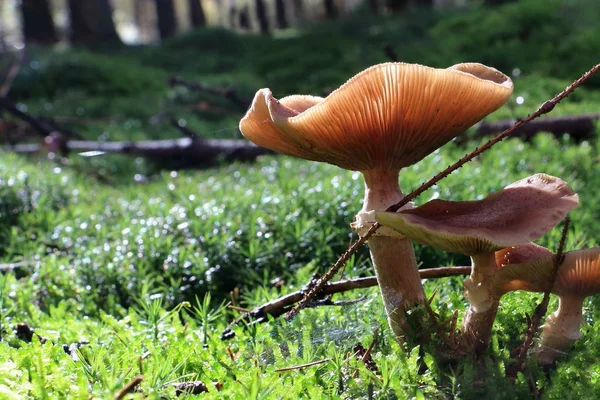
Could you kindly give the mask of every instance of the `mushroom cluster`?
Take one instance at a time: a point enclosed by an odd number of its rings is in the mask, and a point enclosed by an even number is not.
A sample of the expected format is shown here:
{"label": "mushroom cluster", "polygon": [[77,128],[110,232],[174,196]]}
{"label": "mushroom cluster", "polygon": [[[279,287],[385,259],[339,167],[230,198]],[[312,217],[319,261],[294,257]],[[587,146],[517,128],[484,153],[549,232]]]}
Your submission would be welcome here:
{"label": "mushroom cluster", "polygon": [[508,255],[504,261],[508,265],[502,265],[494,281],[494,293],[497,298],[510,291],[523,290],[534,292],[543,292],[551,288],[551,293],[559,296],[559,309],[546,318],[546,322],[542,327],[542,332],[540,342],[535,350],[538,362],[543,365],[553,364],[558,356],[566,353],[575,341],[582,336],[580,329],[583,319],[582,315],[584,299],[600,292],[600,248],[594,248],[574,251],[565,253],[557,272],[555,280],[552,285],[555,262],[555,255],[542,247],[533,248],[529,245],[513,249],[517,257]]}
{"label": "mushroom cluster", "polygon": [[[501,296],[511,290],[545,291],[554,257],[550,251],[532,243],[561,221],[578,203],[578,195],[562,179],[544,174],[536,174],[514,183],[482,200],[457,202],[434,200],[419,207],[409,203],[396,212],[385,211],[403,199],[398,180],[400,171],[422,159],[504,104],[512,94],[513,86],[510,78],[495,69],[476,63],[465,63],[442,69],[403,63],[387,63],[374,66],[360,73],[326,97],[295,95],[276,100],[269,89],[258,90],[250,108],[240,123],[241,133],[256,144],[284,154],[326,163],[362,173],[366,185],[363,205],[352,225],[362,236],[376,221],[383,227],[367,240],[391,330],[400,341],[413,340],[413,345],[428,341],[425,313],[417,313],[417,323],[408,317],[409,310],[427,306],[413,248],[413,241],[449,252],[461,253],[472,257],[472,273],[464,283],[469,306],[461,327],[461,342],[468,351],[478,353],[487,347]],[[600,249],[567,253],[554,291],[561,296],[559,310],[547,320],[537,352],[541,363],[551,361],[578,337],[583,297],[600,287]],[[583,283],[583,275],[592,276],[595,284]]]}
{"label": "mushroom cluster", "polygon": [[379,223],[393,229],[414,241],[449,252],[462,254],[472,257],[472,274],[464,283],[470,305],[462,325],[462,341],[467,349],[483,350],[487,346],[498,305],[493,286],[494,278],[498,269],[495,252],[508,247],[526,244],[539,238],[558,223],[569,211],[578,205],[578,196],[565,182],[558,178],[543,174],[536,174],[512,184],[482,200],[476,201],[454,201],[434,200],[416,208],[395,213],[385,212],[376,212],[376,218]]}
{"label": "mushroom cluster", "polygon": [[[360,73],[325,98],[310,96],[290,96],[277,100],[267,88],[258,91],[249,110],[240,123],[240,129],[244,136],[259,145],[278,152],[311,160],[330,163],[345,169],[362,172],[365,183],[365,195],[362,209],[356,217],[353,227],[363,234],[375,221],[374,211],[383,211],[404,198],[398,183],[399,170],[419,161],[504,104],[512,94],[513,86],[511,79],[495,69],[474,63],[458,64],[443,70],[420,65],[400,63],[387,63],[374,66]],[[406,309],[425,304],[425,297],[411,241],[390,229],[380,229],[368,242],[380,289],[390,325],[397,337],[404,338],[407,333]]]}

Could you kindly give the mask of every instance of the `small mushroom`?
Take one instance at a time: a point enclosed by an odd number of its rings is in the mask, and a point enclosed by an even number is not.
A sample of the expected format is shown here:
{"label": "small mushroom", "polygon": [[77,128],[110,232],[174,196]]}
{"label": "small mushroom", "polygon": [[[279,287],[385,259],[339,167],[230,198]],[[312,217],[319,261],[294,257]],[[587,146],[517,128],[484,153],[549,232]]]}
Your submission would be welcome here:
{"label": "small mushroom", "polygon": [[[463,321],[463,337],[479,349],[486,348],[498,304],[492,286],[494,276],[498,269],[495,252],[508,247],[524,244],[537,239],[557,224],[570,210],[578,205],[578,197],[566,183],[558,178],[543,174],[536,174],[512,184],[482,200],[456,202],[440,200],[433,200],[419,207],[394,213],[388,212],[376,212],[376,220],[383,225],[391,228],[414,241],[449,252],[465,254],[472,258],[472,274],[465,282],[466,293],[470,306]],[[499,254],[500,258],[509,256],[507,251]],[[539,249],[529,248],[531,252],[539,252]],[[524,257],[526,252],[522,251],[520,256]]]}
{"label": "small mushroom", "polygon": [[532,243],[528,243],[523,245],[507,247],[495,252],[495,258],[498,268],[502,268],[506,265],[513,264],[520,264],[538,259],[542,257],[552,255],[553,253],[545,247]]}
{"label": "small mushroom", "polygon": [[[304,96],[289,96],[277,101],[268,89],[258,90],[250,109],[240,123],[240,130],[248,138],[257,144],[282,153],[312,160],[330,163],[345,169],[359,171],[363,174],[365,182],[365,196],[362,210],[357,216],[353,225],[362,235],[375,221],[373,212],[384,210],[404,198],[397,181],[400,169],[417,162],[505,103],[511,95],[513,88],[511,80],[497,70],[475,63],[459,64],[446,69],[437,69],[419,65],[400,63],[387,63],[374,66],[358,74],[324,99]],[[419,276],[412,243],[392,230],[381,229],[368,242],[390,325],[397,336],[404,336],[406,328],[405,309],[415,304],[425,304],[425,295]]]}
{"label": "small mushroom", "polygon": [[[542,327],[542,332],[540,342],[535,351],[539,363],[543,365],[553,364],[556,359],[570,349],[574,341],[581,337],[580,325],[583,321],[582,314],[583,302],[586,297],[591,296],[600,292],[600,248],[593,248],[564,253],[564,258],[558,269],[556,277],[551,293],[559,296],[559,309],[546,318],[546,322]],[[513,264],[504,266],[498,273],[494,280],[494,289],[498,297],[509,291],[524,290],[534,292],[544,292],[550,287],[554,268],[554,255],[547,255],[522,264]]]}

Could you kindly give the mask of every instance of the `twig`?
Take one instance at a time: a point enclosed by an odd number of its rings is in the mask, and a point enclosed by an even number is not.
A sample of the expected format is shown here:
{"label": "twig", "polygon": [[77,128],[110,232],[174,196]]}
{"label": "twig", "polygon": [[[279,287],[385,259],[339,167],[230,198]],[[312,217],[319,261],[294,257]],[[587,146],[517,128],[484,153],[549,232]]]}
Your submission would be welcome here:
{"label": "twig", "polygon": [[10,263],[6,263],[0,264],[0,271],[7,271],[23,267],[29,266],[34,264],[34,262],[32,261],[19,261],[21,262]]}
{"label": "twig", "polygon": [[[596,129],[596,121],[600,119],[600,113],[591,114],[573,115],[542,118],[533,121],[514,132],[511,136],[526,139],[530,139],[539,132],[549,132],[556,136],[566,133],[570,135],[577,140],[589,139],[594,137]],[[482,122],[477,128],[473,136],[465,135],[459,136],[458,139],[489,136],[496,133],[501,132],[518,121],[517,120],[504,120],[492,122]]]}
{"label": "twig", "polygon": [[[376,364],[372,358],[371,354],[377,343],[378,328],[376,326],[373,332],[374,339],[366,350],[359,342],[354,348],[355,356],[364,364],[367,369],[375,374],[379,375],[380,372]],[[351,377],[356,378],[359,376],[359,370],[357,369]]]}
{"label": "twig", "polygon": [[182,124],[177,120],[175,118],[171,118],[170,122],[172,126],[179,130],[184,136],[189,138],[193,140],[202,140],[202,137],[196,132],[189,128],[184,124]]}
{"label": "twig", "polygon": [[139,375],[135,377],[121,389],[117,392],[114,398],[115,400],[119,400],[123,398],[128,394],[132,392],[143,380],[145,376]]}
{"label": "twig", "polygon": [[15,116],[25,121],[30,124],[41,137],[46,137],[56,133],[56,129],[48,124],[43,122],[18,108],[15,103],[14,103],[6,97],[0,96],[0,108],[4,109]]}
{"label": "twig", "polygon": [[[518,129],[532,120],[537,118],[552,111],[557,104],[600,70],[600,64],[597,64],[553,98],[545,102],[533,113],[521,120],[492,139],[485,144],[460,159],[404,197],[401,201],[389,207],[386,211],[391,212],[395,212],[430,188],[465,164],[489,149],[510,135]],[[369,238],[381,225],[376,222],[369,229],[364,236],[360,237],[355,243],[346,250],[330,268],[327,272],[289,313],[286,317],[288,320],[294,317],[300,309],[306,306],[316,294],[320,292],[324,286],[358,249],[362,245],[366,242]]]}
{"label": "twig", "polygon": [[550,293],[554,285],[559,268],[564,260],[564,256],[563,253],[568,229],[570,222],[570,218],[566,216],[563,227],[561,237],[556,255],[554,257],[554,267],[550,283],[544,294],[542,301],[537,306],[531,319],[530,323],[526,332],[526,336],[520,349],[513,368],[514,377],[516,377],[516,373],[523,370],[523,367],[527,353],[533,344],[534,336],[540,325],[541,320],[546,314],[550,297]]}
{"label": "twig", "polygon": [[252,99],[240,96],[237,94],[237,90],[233,88],[221,88],[208,86],[200,82],[193,82],[187,81],[180,77],[171,77],[169,80],[169,86],[183,86],[191,90],[196,91],[203,92],[227,98],[228,99],[238,106],[245,109],[249,107],[252,101]]}
{"label": "twig", "polygon": [[228,308],[236,311],[245,312],[251,312],[248,309],[232,305],[228,305],[227,309]]}
{"label": "twig", "polygon": [[298,370],[313,366],[322,364],[327,362],[331,360],[328,358],[326,359],[320,360],[300,365],[293,366],[277,369],[273,372],[281,372],[294,370]]}
{"label": "twig", "polygon": [[[277,317],[288,311],[289,307],[303,299],[306,288],[300,290],[281,297],[254,308],[232,321],[222,333],[221,338],[226,339],[233,337],[232,327],[244,321],[254,318],[256,323],[267,322],[267,316]],[[341,293],[356,289],[372,287],[377,285],[377,280],[375,276],[351,279],[327,283],[323,288],[320,295],[331,295],[337,293]],[[439,268],[423,269],[419,271],[420,277],[423,279],[438,278],[463,275],[467,275],[471,273],[471,267],[443,267]]]}

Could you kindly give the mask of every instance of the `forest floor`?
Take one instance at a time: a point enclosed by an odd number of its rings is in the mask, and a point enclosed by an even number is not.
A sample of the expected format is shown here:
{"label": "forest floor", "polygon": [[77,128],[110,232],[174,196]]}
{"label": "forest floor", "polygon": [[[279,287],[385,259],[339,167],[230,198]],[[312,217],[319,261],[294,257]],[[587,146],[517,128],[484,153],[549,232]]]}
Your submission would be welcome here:
{"label": "forest floor", "polygon": [[[543,398],[600,398],[600,299],[588,298],[582,338],[554,370],[545,373],[531,364],[513,385],[505,377],[505,366],[512,362],[510,351],[521,343],[526,323],[541,295],[516,293],[503,298],[489,352],[478,363],[468,359],[449,369],[437,365],[428,353],[404,353],[391,336],[377,289],[371,288],[336,296],[334,300],[364,299],[352,305],[307,309],[293,320],[234,327],[235,337],[223,342],[219,334],[240,312],[227,307],[230,302],[247,309],[302,287],[315,272],[324,272],[353,238],[349,225],[360,206],[363,184],[360,174],[288,157],[265,156],[252,163],[233,163],[203,170],[172,170],[152,160],[124,155],[69,154],[68,159],[23,156],[2,152],[0,164],[0,398],[113,398],[138,375],[145,377],[127,394],[132,398],[176,398],[183,382],[205,397],[237,399],[358,398],[531,398],[531,386],[544,387]],[[181,138],[173,120],[207,138],[241,138],[236,127],[247,106],[224,96],[168,84],[175,76],[214,87],[233,88],[239,99],[248,99],[259,88],[270,87],[278,98],[293,93],[324,94],[371,64],[389,61],[388,45],[399,60],[441,67],[474,60],[497,68],[512,76],[516,91],[507,104],[486,121],[525,117],[598,61],[600,28],[582,7],[554,7],[528,0],[489,11],[480,8],[439,14],[419,12],[401,17],[370,17],[358,14],[328,24],[277,33],[270,37],[240,35],[219,29],[199,30],[156,46],[128,47],[101,54],[77,50],[29,49],[9,95],[24,112],[48,119],[89,141]],[[450,200],[477,199],[538,171],[561,177],[579,194],[581,206],[573,211],[565,250],[599,245],[600,177],[599,126],[585,141],[568,135],[537,134],[532,140],[507,139],[418,198],[418,204],[437,197]],[[472,139],[450,143],[401,174],[401,185],[408,192],[484,140]],[[444,318],[466,306],[460,277],[425,281],[426,294],[435,295],[432,306]],[[551,116],[597,113],[600,105],[600,78],[595,78],[556,107]],[[424,268],[467,264],[467,258],[416,245],[417,259]],[[4,112],[3,134],[12,140],[39,141],[27,125]],[[373,275],[366,247],[353,257],[343,273],[346,278]],[[367,348],[376,339],[373,357],[377,372],[353,355],[358,344]],[[556,250],[560,236],[558,227],[538,243]],[[285,372],[278,369],[315,362],[312,366]]]}

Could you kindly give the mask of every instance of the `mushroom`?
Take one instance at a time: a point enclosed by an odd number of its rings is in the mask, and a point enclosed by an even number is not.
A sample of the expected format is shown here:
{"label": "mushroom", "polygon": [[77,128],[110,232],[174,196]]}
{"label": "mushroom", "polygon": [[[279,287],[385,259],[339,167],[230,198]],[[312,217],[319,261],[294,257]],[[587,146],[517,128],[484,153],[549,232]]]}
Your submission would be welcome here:
{"label": "mushroom", "polygon": [[[473,345],[479,352],[487,346],[498,305],[498,299],[494,296],[493,285],[493,278],[498,269],[495,252],[501,249],[530,242],[537,239],[554,226],[573,208],[578,205],[578,197],[566,183],[558,178],[543,174],[537,174],[508,185],[502,190],[494,193],[480,201],[457,201],[433,200],[419,207],[394,213],[388,212],[376,212],[376,220],[382,225],[388,227],[417,242],[449,252],[465,254],[472,258],[472,274],[465,282],[466,292],[470,305],[462,325],[462,340],[470,349]],[[498,254],[500,258],[508,256],[506,252]],[[529,249],[535,254],[540,249]]]}
{"label": "mushroom", "polygon": [[553,253],[545,247],[532,243],[528,243],[523,245],[507,247],[495,252],[495,258],[497,267],[502,269],[505,265],[514,264],[520,264],[538,259],[542,257],[552,255]]}
{"label": "mushroom", "polygon": [[[600,248],[593,248],[564,253],[564,258],[558,269],[555,281],[550,292],[559,296],[559,309],[546,318],[546,322],[542,327],[542,332],[540,342],[535,350],[538,362],[543,365],[553,364],[556,358],[568,351],[574,342],[582,336],[580,326],[583,321],[582,314],[583,302],[585,298],[600,292]],[[535,292],[544,292],[550,287],[554,268],[555,256],[550,254],[522,264],[512,264],[504,266],[498,273],[494,280],[494,289],[498,297],[509,291],[523,290]]]}
{"label": "mushroom", "polygon": [[[513,85],[509,78],[495,69],[474,63],[459,64],[445,69],[436,69],[420,65],[400,63],[387,63],[374,66],[358,74],[324,99],[310,96],[289,96],[277,101],[267,88],[258,91],[249,110],[240,123],[240,129],[244,136],[257,144],[278,152],[311,160],[330,163],[348,170],[360,171],[364,175],[365,193],[362,211],[358,214],[352,226],[363,235],[375,221],[373,212],[384,210],[404,198],[397,181],[400,169],[414,164],[505,103],[512,93]],[[398,337],[405,337],[407,326],[405,315],[406,307],[425,304],[425,294],[419,277],[412,242],[391,230],[381,229],[368,242],[372,258],[390,325]]]}

